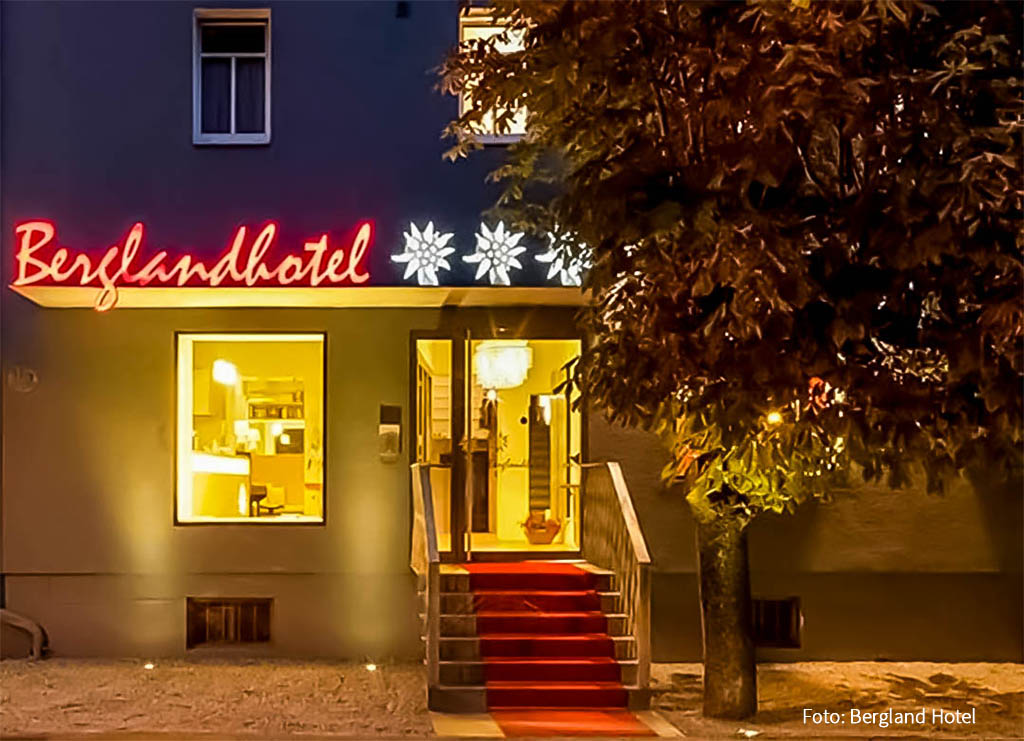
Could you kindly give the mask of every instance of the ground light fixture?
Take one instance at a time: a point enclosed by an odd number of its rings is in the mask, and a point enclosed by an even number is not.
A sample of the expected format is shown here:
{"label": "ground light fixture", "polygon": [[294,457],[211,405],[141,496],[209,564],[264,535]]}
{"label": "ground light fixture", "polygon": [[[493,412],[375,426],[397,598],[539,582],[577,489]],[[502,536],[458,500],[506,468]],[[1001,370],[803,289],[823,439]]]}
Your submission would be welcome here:
{"label": "ground light fixture", "polygon": [[143,668],[147,670],[151,670],[155,668],[155,664],[152,662],[146,662],[143,666]]}
{"label": "ground light fixture", "polygon": [[780,424],[783,420],[782,416],[778,411],[774,411],[769,413],[766,417],[766,422],[770,425],[776,425]]}
{"label": "ground light fixture", "polygon": [[365,669],[369,672],[373,672],[377,671],[377,665],[373,663],[368,663],[365,665]]}

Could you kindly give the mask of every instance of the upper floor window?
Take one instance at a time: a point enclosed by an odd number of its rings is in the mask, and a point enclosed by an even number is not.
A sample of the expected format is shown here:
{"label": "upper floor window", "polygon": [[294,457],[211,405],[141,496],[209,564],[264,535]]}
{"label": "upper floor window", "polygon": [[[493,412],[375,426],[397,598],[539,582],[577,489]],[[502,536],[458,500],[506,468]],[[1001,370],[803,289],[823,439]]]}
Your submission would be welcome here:
{"label": "upper floor window", "polygon": [[[489,38],[505,32],[505,28],[494,21],[488,9],[479,7],[469,7],[459,15],[459,33],[460,43],[469,43],[476,40]],[[527,113],[525,109],[515,110],[507,131],[498,132],[495,121],[496,116],[494,111],[489,111],[484,114],[482,121],[482,131],[479,139],[486,144],[502,144],[517,141],[525,133]],[[497,40],[497,50],[503,53],[510,53],[524,49],[522,38],[514,34],[509,34],[509,38]],[[460,96],[460,116],[472,106],[471,93],[465,92]]]}
{"label": "upper floor window", "polygon": [[193,142],[197,144],[267,144],[270,140],[270,11],[265,9],[197,9],[195,13],[193,67]]}

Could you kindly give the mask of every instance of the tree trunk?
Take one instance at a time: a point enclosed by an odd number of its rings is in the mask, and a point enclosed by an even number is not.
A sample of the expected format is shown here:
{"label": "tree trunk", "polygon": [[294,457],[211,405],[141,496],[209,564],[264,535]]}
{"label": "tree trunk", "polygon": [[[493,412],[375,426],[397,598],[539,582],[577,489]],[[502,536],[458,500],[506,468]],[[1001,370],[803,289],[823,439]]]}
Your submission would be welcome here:
{"label": "tree trunk", "polygon": [[702,615],[704,678],[703,713],[706,717],[737,719],[749,717],[757,711],[756,668],[752,631],[750,586],[746,529],[735,518],[697,513],[697,536],[700,596]]}

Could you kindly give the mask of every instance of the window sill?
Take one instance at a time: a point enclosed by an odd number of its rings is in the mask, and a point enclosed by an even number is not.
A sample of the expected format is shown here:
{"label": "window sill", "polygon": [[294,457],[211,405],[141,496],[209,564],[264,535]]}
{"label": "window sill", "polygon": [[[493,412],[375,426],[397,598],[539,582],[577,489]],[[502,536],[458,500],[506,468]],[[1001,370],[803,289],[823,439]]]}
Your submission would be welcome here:
{"label": "window sill", "polygon": [[505,146],[519,142],[523,138],[524,134],[483,134],[477,136],[477,140],[485,146]]}
{"label": "window sill", "polygon": [[234,517],[206,517],[198,516],[185,520],[179,519],[175,524],[180,526],[197,525],[249,525],[258,527],[263,526],[286,525],[308,525],[312,524],[321,525],[326,522],[322,516],[280,514],[271,516],[249,517],[244,516]]}
{"label": "window sill", "polygon": [[219,145],[266,145],[270,143],[270,133],[264,133],[260,134],[193,134],[193,144],[198,146]]}

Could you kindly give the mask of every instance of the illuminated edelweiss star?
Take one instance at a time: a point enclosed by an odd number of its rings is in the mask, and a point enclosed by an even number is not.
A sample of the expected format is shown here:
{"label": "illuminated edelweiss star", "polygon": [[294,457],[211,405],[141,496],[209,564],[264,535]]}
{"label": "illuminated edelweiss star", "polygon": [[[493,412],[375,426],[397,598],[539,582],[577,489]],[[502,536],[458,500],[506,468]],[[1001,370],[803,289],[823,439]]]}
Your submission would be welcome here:
{"label": "illuminated edelweiss star", "polygon": [[587,245],[576,240],[573,235],[558,231],[556,226],[556,231],[547,233],[549,243],[548,252],[536,256],[536,260],[550,265],[547,280],[558,274],[562,286],[580,286],[582,282],[582,274],[593,265],[590,259],[591,251]]}
{"label": "illuminated edelweiss star", "polygon": [[479,263],[474,280],[480,279],[485,273],[489,273],[489,279],[492,284],[510,285],[509,270],[523,268],[516,257],[526,251],[525,247],[518,246],[519,240],[523,237],[523,233],[513,233],[506,230],[503,222],[499,221],[495,229],[491,232],[484,223],[476,236],[476,251],[472,254],[464,256],[463,260],[468,263]]}
{"label": "illuminated edelweiss star", "polygon": [[446,257],[454,252],[455,248],[446,246],[453,236],[453,233],[441,233],[435,230],[432,222],[428,222],[422,233],[414,223],[410,223],[410,231],[403,234],[405,241],[405,251],[391,256],[392,261],[407,264],[403,279],[408,279],[414,272],[420,285],[438,285],[437,271],[451,269]]}

